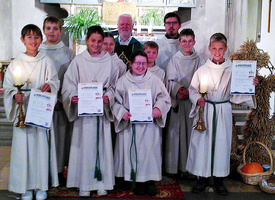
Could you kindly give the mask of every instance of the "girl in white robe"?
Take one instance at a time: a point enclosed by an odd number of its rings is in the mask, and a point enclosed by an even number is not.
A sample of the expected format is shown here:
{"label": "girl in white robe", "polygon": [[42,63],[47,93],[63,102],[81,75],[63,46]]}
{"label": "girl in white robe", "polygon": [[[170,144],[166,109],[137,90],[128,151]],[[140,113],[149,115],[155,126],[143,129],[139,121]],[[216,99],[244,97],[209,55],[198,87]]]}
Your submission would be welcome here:
{"label": "girl in white robe", "polygon": [[[134,52],[130,58],[130,70],[118,80],[116,87],[116,102],[112,109],[116,118],[115,127],[117,133],[117,137],[115,149],[115,173],[116,177],[124,177],[124,180],[129,181],[136,181],[136,186],[133,191],[137,195],[142,195],[147,194],[153,196],[158,193],[153,181],[158,181],[162,179],[161,162],[162,164],[161,149],[162,139],[161,128],[165,126],[166,115],[170,108],[170,97],[162,81],[158,77],[147,70],[147,55],[140,50]],[[129,98],[128,89],[151,89],[154,123],[146,123],[130,124],[129,119],[130,121],[131,114],[129,110]],[[136,139],[135,148],[132,144],[132,139]]]}
{"label": "girl in white robe", "polygon": [[[24,128],[13,127],[13,132],[10,167],[9,188],[10,191],[23,194],[21,199],[30,200],[33,198],[33,190],[36,190],[36,199],[46,199],[48,187],[50,181],[52,186],[58,186],[57,166],[55,146],[54,130],[52,125],[50,131],[46,131],[45,129],[28,126]],[[21,41],[26,45],[26,53],[20,53],[16,59],[12,61],[8,67],[6,72],[3,86],[4,90],[4,103],[6,115],[9,121],[14,122],[14,126],[17,123],[19,111],[17,103],[23,102],[23,112],[26,113],[30,92],[28,91],[21,94],[17,94],[17,89],[14,85],[13,71],[18,67],[20,67],[22,71],[22,80],[24,84],[23,89],[38,89],[56,94],[59,88],[59,82],[56,70],[54,64],[51,59],[41,52],[38,52],[38,48],[42,41],[42,34],[39,28],[35,25],[29,24],[22,29]]]}
{"label": "girl in white robe", "polygon": [[127,67],[125,63],[118,57],[117,53],[114,52],[115,46],[115,42],[113,34],[109,32],[105,32],[104,35],[104,41],[102,46],[102,50],[109,53],[112,57],[114,64],[115,62],[115,67],[118,67],[119,71],[119,77],[120,77],[126,73]]}
{"label": "girl in white robe", "polygon": [[[112,152],[111,130],[110,123],[113,119],[109,106],[114,103],[114,97],[111,92],[117,80],[119,72],[117,67],[115,67],[111,57],[108,53],[101,51],[101,47],[103,42],[103,29],[99,26],[91,26],[88,30],[86,41],[88,49],[74,58],[65,74],[62,91],[62,95],[64,108],[70,122],[74,122],[69,161],[67,183],[67,187],[76,187],[80,189],[79,196],[90,196],[90,191],[97,190],[97,195],[107,195],[106,190],[112,190],[114,185],[113,150]],[[97,82],[102,83],[105,93],[103,96],[104,104],[104,116],[78,116],[78,83],[92,83]],[[101,178],[99,174],[99,170],[101,173]]]}

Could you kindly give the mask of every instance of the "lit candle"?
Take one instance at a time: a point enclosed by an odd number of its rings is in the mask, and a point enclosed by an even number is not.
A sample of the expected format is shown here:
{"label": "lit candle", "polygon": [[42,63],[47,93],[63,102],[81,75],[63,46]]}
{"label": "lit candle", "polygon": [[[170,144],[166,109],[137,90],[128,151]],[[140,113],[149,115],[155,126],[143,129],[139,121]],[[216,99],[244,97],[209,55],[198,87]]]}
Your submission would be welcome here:
{"label": "lit candle", "polygon": [[20,67],[16,67],[13,72],[14,80],[14,85],[22,85],[22,71]]}
{"label": "lit candle", "polygon": [[208,82],[207,76],[204,75],[201,80],[200,85],[200,93],[206,93],[207,92]]}

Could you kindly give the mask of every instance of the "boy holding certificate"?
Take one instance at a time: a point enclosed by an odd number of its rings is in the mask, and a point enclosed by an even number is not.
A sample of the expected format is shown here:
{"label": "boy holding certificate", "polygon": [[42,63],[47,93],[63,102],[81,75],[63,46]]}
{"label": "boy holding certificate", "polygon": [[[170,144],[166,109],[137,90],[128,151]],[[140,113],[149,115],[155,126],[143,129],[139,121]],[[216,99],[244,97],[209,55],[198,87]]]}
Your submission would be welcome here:
{"label": "boy holding certificate", "polygon": [[[57,161],[56,162],[55,142],[53,126],[51,126],[51,131],[49,132],[44,129],[31,126],[24,127],[26,128],[14,127],[13,130],[13,136],[11,154],[9,185],[9,189],[10,191],[22,194],[21,200],[29,200],[33,199],[33,193],[35,190],[36,199],[41,200],[46,199],[49,182],[51,182],[54,187],[58,186]],[[4,90],[4,100],[5,110],[8,120],[12,121],[16,124],[19,111],[17,103],[22,103],[24,113],[27,110],[30,92],[29,91],[18,94],[15,86],[22,86],[22,89],[40,89],[42,92],[47,91],[51,91],[51,93],[57,94],[59,87],[59,82],[56,70],[51,59],[37,49],[42,42],[42,35],[41,31],[36,25],[28,24],[21,30],[21,40],[26,47],[26,52],[19,53],[18,57],[11,62],[6,72],[3,86]],[[16,74],[16,70],[18,73],[18,69],[21,73]],[[48,180],[50,176],[52,180]]]}
{"label": "boy holding certificate", "polygon": [[[161,129],[165,124],[166,116],[171,104],[169,95],[163,83],[158,77],[147,70],[148,57],[142,50],[135,50],[130,57],[130,68],[125,75],[120,78],[116,85],[116,102],[112,109],[116,118],[115,125],[117,136],[115,150],[115,173],[116,177],[124,177],[124,181],[132,181],[136,184],[133,190],[136,195],[142,195],[147,194],[154,197],[159,192],[155,186],[154,181],[160,181],[162,177],[161,162],[162,164],[161,148],[162,138]],[[149,109],[152,113],[147,113]]]}
{"label": "boy holding certificate", "polygon": [[62,91],[63,105],[66,113],[70,122],[74,122],[69,161],[67,181],[67,187],[76,187],[80,189],[79,196],[90,196],[90,191],[96,190],[98,195],[106,195],[108,190],[112,190],[114,185],[113,156],[111,134],[111,122],[113,118],[110,107],[114,102],[114,97],[112,91],[117,80],[119,73],[118,68],[114,66],[113,60],[107,52],[101,51],[104,35],[102,28],[99,26],[91,26],[88,30],[86,38],[87,49],[82,53],[75,57],[69,66],[64,78]]}
{"label": "boy holding certificate", "polygon": [[195,35],[192,29],[187,28],[180,32],[178,44],[182,48],[168,61],[166,78],[168,91],[170,95],[172,103],[172,107],[167,123],[165,142],[165,154],[164,169],[166,173],[175,176],[182,173],[186,176],[190,177],[186,170],[186,164],[191,133],[193,120],[189,115],[191,108],[191,102],[189,99],[189,95],[188,88],[194,73],[204,62],[194,48],[195,42]]}
{"label": "boy holding certificate", "polygon": [[55,133],[57,158],[59,177],[59,184],[65,183],[64,177],[62,172],[64,171],[64,167],[68,166],[69,152],[71,137],[72,124],[68,120],[65,112],[63,108],[61,96],[61,87],[63,82],[63,78],[66,71],[70,63],[75,56],[73,50],[66,46],[64,44],[60,39],[62,32],[62,24],[60,20],[53,16],[49,16],[44,20],[43,27],[43,31],[46,37],[46,41],[40,45],[39,49],[47,55],[53,59],[58,75],[60,82],[60,88],[58,93],[57,102],[54,109],[53,124],[54,122]]}
{"label": "boy holding certificate", "polygon": [[[197,122],[199,117],[199,107],[203,107],[204,111],[202,117],[204,121],[206,130],[194,128],[192,131],[186,168],[191,173],[200,177],[197,183],[192,189],[193,192],[198,193],[203,192],[207,186],[214,186],[215,191],[219,194],[224,195],[228,194],[228,190],[223,183],[223,178],[229,175],[230,167],[230,161],[232,130],[232,112],[231,103],[249,106],[255,108],[256,104],[252,95],[231,95],[230,92],[232,65],[230,60],[224,58],[224,55],[227,49],[227,38],[221,33],[216,33],[210,37],[210,43],[208,48],[211,54],[212,58],[207,60],[207,62],[196,71],[192,79],[189,89],[189,97],[192,103],[192,108],[190,113],[190,117],[194,117],[194,126]],[[254,85],[257,85],[258,79],[254,77]],[[201,98],[203,93],[206,98]]]}

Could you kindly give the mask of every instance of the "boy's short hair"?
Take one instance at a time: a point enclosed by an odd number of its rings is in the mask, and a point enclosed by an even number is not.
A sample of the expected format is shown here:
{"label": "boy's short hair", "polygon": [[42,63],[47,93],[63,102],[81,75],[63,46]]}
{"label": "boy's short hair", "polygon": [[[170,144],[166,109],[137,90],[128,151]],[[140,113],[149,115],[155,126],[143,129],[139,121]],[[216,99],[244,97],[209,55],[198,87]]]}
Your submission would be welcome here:
{"label": "boy's short hair", "polygon": [[147,49],[149,47],[155,49],[157,49],[158,52],[159,47],[157,43],[153,41],[148,41],[146,42],[145,42],[143,46],[143,50]]}
{"label": "boy's short hair", "polygon": [[226,45],[224,46],[227,46],[227,39],[225,35],[221,33],[217,33],[213,34],[210,38],[210,42],[209,44],[210,46],[212,42],[222,42]]}
{"label": "boy's short hair", "polygon": [[22,38],[26,38],[25,37],[28,33],[32,32],[37,35],[41,37],[42,40],[43,36],[42,33],[39,27],[33,24],[29,24],[25,26],[24,26],[22,30],[21,29],[21,34]]}
{"label": "boy's short hair", "polygon": [[176,17],[179,23],[180,24],[181,24],[181,20],[179,16],[174,12],[170,12],[166,14],[164,18],[164,25],[166,23],[166,19],[172,17]]}
{"label": "boy's short hair", "polygon": [[43,31],[45,28],[45,26],[47,22],[50,22],[55,23],[59,25],[59,29],[62,30],[62,23],[58,18],[51,16],[50,16],[46,18],[45,19],[43,23]]}
{"label": "boy's short hair", "polygon": [[101,26],[97,25],[92,25],[94,26],[89,27],[87,33],[87,38],[88,38],[92,35],[90,34],[96,33],[102,35],[103,40],[104,38],[104,32]]}
{"label": "boy's short hair", "polygon": [[181,36],[192,36],[194,41],[195,39],[195,34],[193,30],[189,28],[186,28],[182,30],[179,35],[179,40],[181,40]]}

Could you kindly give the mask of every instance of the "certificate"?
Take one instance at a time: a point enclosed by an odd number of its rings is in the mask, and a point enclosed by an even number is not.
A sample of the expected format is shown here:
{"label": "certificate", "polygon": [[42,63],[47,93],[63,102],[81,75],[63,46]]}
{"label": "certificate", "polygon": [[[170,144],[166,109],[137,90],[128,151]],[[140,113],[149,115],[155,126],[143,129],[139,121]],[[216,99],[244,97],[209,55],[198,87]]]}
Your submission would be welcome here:
{"label": "certificate", "polygon": [[53,113],[56,101],[56,94],[54,94],[46,92],[42,92],[39,90],[32,89],[31,91],[26,114],[25,122],[26,123],[24,124],[47,129],[50,129],[51,123],[52,123]]}
{"label": "certificate", "polygon": [[233,63],[232,71],[231,88],[231,94],[238,94],[251,95],[255,94],[255,85],[253,85],[253,80],[256,75],[256,69],[257,61],[243,60],[234,60]]}
{"label": "certificate", "polygon": [[128,90],[129,98],[130,111],[131,115],[132,115],[130,119],[131,123],[151,123],[153,122],[152,111],[152,101],[151,90],[149,89],[135,89],[131,90]]}
{"label": "certificate", "polygon": [[103,93],[103,87],[102,83],[79,83],[78,86],[78,99],[79,97],[78,104],[78,116],[102,116],[103,114],[103,97],[102,99]]}

